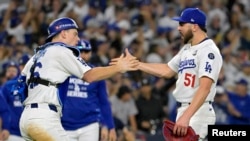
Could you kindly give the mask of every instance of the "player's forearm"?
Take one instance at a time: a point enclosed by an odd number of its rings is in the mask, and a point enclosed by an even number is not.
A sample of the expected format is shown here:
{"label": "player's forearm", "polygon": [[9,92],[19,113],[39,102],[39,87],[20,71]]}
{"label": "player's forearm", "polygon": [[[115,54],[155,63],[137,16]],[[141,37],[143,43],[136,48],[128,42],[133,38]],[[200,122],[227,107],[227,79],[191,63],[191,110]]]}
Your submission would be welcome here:
{"label": "player's forearm", "polygon": [[197,91],[190,105],[184,113],[185,114],[187,118],[191,118],[201,106],[205,101],[209,93],[210,89],[208,88],[202,88],[200,87]]}
{"label": "player's forearm", "polygon": [[5,129],[1,131],[0,134],[1,138],[0,136],[0,140],[4,140],[4,141],[8,139],[10,134],[9,130],[5,130]]}
{"label": "player's forearm", "polygon": [[170,71],[169,66],[168,68],[167,64],[153,63],[146,63],[140,62],[138,68],[140,70],[155,76],[160,77],[170,78],[175,75],[174,74],[174,73]]}
{"label": "player's forearm", "polygon": [[136,133],[137,131],[137,125],[136,121],[135,116],[130,116],[129,119],[132,131],[134,132],[132,133]]}
{"label": "player's forearm", "polygon": [[118,66],[114,65],[113,66],[101,67],[97,67],[93,68],[85,73],[83,77],[83,81],[84,80],[90,83],[94,81],[97,81],[106,79],[116,74],[117,73],[121,72],[121,70]]}

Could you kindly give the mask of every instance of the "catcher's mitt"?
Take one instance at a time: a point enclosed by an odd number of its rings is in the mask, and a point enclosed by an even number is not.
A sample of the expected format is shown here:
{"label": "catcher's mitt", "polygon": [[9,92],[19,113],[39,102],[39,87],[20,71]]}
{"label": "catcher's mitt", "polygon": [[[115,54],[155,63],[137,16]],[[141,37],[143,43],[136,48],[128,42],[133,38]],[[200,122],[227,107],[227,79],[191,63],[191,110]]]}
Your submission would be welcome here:
{"label": "catcher's mitt", "polygon": [[198,141],[199,137],[199,135],[197,135],[191,126],[188,127],[187,134],[184,136],[177,136],[173,134],[173,130],[175,123],[169,120],[165,120],[163,126],[163,134],[166,141]]}

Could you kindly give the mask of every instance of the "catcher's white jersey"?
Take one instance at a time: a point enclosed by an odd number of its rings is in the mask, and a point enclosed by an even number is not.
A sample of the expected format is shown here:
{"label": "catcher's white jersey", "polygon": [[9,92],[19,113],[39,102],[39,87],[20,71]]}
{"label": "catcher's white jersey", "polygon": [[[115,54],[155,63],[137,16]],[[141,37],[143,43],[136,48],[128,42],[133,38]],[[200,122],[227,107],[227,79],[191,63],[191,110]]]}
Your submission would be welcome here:
{"label": "catcher's white jersey", "polygon": [[[35,75],[40,77],[42,79],[47,80],[53,83],[61,83],[65,81],[69,76],[73,75],[79,78],[82,78],[84,73],[90,69],[92,69],[90,67],[83,63],[75,56],[73,54],[71,50],[63,46],[56,44],[55,43],[52,47],[48,47],[42,51],[38,53],[38,57],[36,65],[34,72]],[[47,86],[39,84],[37,84],[32,87],[30,85],[28,88],[28,96],[24,102],[25,105],[33,103],[46,103],[53,104],[60,107],[61,106],[59,93],[59,89],[54,86]],[[23,75],[26,75],[26,80],[28,81],[30,77],[31,73],[31,66],[33,65],[35,56],[33,56],[26,65],[22,72]]]}
{"label": "catcher's white jersey", "polygon": [[172,58],[168,64],[171,69],[178,73],[178,79],[176,83],[176,88],[173,93],[173,95],[179,103],[180,102],[191,102],[193,97],[199,86],[199,78],[203,76],[206,76],[212,79],[214,82],[212,85],[210,92],[206,100],[207,101],[213,101],[216,91],[216,85],[222,65],[223,61],[222,62],[222,57],[218,48],[215,44],[211,39],[207,39],[197,45],[193,46],[190,44],[185,45],[174,58]]}

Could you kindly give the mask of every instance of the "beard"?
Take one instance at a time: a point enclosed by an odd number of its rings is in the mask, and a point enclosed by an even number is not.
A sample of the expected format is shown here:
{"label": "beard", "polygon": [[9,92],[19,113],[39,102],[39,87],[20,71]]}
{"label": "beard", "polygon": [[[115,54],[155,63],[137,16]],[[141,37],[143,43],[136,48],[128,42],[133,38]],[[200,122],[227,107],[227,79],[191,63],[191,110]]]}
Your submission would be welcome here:
{"label": "beard", "polygon": [[186,44],[193,38],[193,34],[191,30],[189,30],[186,32],[187,33],[183,35],[183,40],[184,44]]}

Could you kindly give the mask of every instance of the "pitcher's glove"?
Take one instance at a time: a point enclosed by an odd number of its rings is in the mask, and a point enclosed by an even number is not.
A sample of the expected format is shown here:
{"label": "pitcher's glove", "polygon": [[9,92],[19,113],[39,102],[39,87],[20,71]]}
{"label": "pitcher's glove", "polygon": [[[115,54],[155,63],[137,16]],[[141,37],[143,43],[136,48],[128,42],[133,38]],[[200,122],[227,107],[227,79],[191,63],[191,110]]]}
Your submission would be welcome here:
{"label": "pitcher's glove", "polygon": [[163,126],[163,136],[164,134],[165,141],[198,141],[199,137],[199,135],[197,135],[191,126],[188,127],[187,134],[184,136],[177,136],[173,134],[173,131],[175,123],[169,120],[165,120]]}

